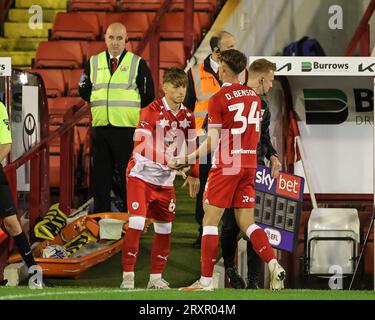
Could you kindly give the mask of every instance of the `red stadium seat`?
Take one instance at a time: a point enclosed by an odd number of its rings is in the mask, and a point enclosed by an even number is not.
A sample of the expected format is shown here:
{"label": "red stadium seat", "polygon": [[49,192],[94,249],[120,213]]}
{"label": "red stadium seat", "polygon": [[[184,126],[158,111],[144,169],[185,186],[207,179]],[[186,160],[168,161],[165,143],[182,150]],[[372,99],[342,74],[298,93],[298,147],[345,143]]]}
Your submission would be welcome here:
{"label": "red stadium seat", "polygon": [[63,71],[59,69],[37,69],[35,70],[30,70],[30,72],[37,73],[42,77],[45,86],[47,97],[50,98],[62,97],[65,96],[66,88],[66,84],[64,76]]}
{"label": "red stadium seat", "polygon": [[[138,11],[157,11],[160,7],[163,1],[164,0],[120,0],[120,9],[125,11],[129,10]],[[217,4],[217,0],[194,0],[194,10],[213,12],[216,8]],[[184,0],[174,0],[171,5],[171,10],[179,10],[184,11]]]}
{"label": "red stadium seat", "polygon": [[[180,68],[184,68],[186,64],[183,43],[182,41],[160,41],[160,68],[163,69],[175,66]],[[141,55],[148,63],[150,55],[149,50],[149,46],[148,44]]]}
{"label": "red stadium seat", "polygon": [[96,11],[115,11],[116,7],[116,0],[71,0],[70,9],[70,10],[75,11],[91,10]]}
{"label": "red stadium seat", "polygon": [[89,61],[90,57],[99,53],[106,50],[107,49],[106,45],[104,41],[99,41],[95,42],[89,42],[87,45],[87,50],[85,54],[84,53],[86,61]]}
{"label": "red stadium seat", "polygon": [[35,68],[69,68],[71,69],[82,68],[83,60],[83,56],[81,46],[79,42],[71,41],[49,41],[47,42],[40,42],[36,53],[35,64]]}
{"label": "red stadium seat", "polygon": [[148,29],[150,24],[150,18],[148,14],[144,12],[127,12],[123,13],[108,13],[106,16],[106,20],[103,27],[103,30],[106,30],[108,26],[112,23],[117,22],[124,24],[127,30],[128,38],[135,39],[142,38]]}
{"label": "red stadium seat", "polygon": [[[209,13],[203,12],[195,12],[194,20],[197,21],[199,21],[199,24],[202,31],[204,28],[207,32],[211,25],[211,17]],[[195,22],[194,23],[195,25]]]}
{"label": "red stadium seat", "polygon": [[122,10],[126,10],[143,11],[141,10],[147,11],[151,10],[155,11],[159,9],[161,5],[161,1],[159,0],[142,0],[144,1],[136,0],[121,0],[120,3],[120,9]]}
{"label": "red stadium seat", "polygon": [[50,121],[53,122],[54,117],[55,118],[59,119],[59,121],[61,121],[63,116],[67,110],[75,105],[79,104],[82,100],[80,97],[60,97],[58,98],[49,98],[48,101],[48,105],[49,113],[51,117]]}
{"label": "red stadium seat", "polygon": [[[216,0],[194,0],[194,10],[204,11],[211,12],[215,11],[217,4],[218,1]],[[178,9],[183,10],[184,8],[184,1],[186,0],[173,0],[172,8],[174,9]]]}
{"label": "red stadium seat", "polygon": [[[184,12],[169,12],[161,18],[160,29],[160,36],[165,39],[184,39]],[[201,28],[200,21],[199,16],[198,18],[198,13],[194,13],[194,28],[193,26],[194,34],[194,38],[198,41],[200,37]]]}
{"label": "red stadium seat", "polygon": [[81,76],[83,72],[83,69],[76,69],[71,71],[68,80],[68,96],[71,97],[78,97],[79,95],[78,89],[79,87],[79,81]]}
{"label": "red stadium seat", "polygon": [[[85,174],[86,175],[85,180],[87,180],[90,164],[90,151],[89,147],[90,143],[90,136],[89,119],[85,118],[79,122],[78,126],[74,126],[74,172],[76,173],[78,166],[78,154],[80,149],[80,145],[83,145],[83,163]],[[49,180],[51,188],[58,188],[60,184],[60,145],[59,138],[55,138],[52,142],[50,146],[50,158],[49,156],[50,163],[50,167]],[[49,125],[49,131],[52,132],[59,128],[59,125]],[[87,186],[87,181],[83,182]],[[76,98],[70,98],[72,99],[78,99]],[[69,98],[64,98],[68,100]],[[74,104],[70,105],[73,106]]]}
{"label": "red stadium seat", "polygon": [[100,35],[100,27],[99,20],[96,14],[90,13],[65,13],[61,12],[57,14],[55,21],[53,25],[51,38],[52,40],[71,39],[77,39],[93,41],[99,39]]}

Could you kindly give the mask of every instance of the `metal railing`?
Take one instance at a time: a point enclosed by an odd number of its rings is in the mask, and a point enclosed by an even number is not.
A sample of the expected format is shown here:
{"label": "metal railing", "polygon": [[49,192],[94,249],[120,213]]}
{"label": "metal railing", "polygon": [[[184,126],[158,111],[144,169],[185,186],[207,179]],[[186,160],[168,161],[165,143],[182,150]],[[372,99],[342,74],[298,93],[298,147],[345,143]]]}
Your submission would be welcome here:
{"label": "metal railing", "polygon": [[63,117],[64,121],[63,125],[45,137],[36,145],[26,152],[18,159],[10,163],[4,168],[14,200],[17,200],[17,177],[16,170],[23,165],[30,161],[30,188],[29,219],[30,231],[35,224],[36,220],[41,213],[41,204],[45,196],[49,197],[51,195],[42,192],[42,183],[43,175],[47,174],[42,160],[45,153],[49,154],[49,147],[52,141],[59,137],[60,139],[60,184],[59,191],[60,209],[64,212],[68,214],[70,213],[74,191],[74,164],[73,160],[74,156],[73,144],[74,126],[78,124],[80,120],[89,115],[90,107],[88,103],[81,102],[81,103],[67,110]]}
{"label": "metal railing", "polygon": [[362,18],[349,44],[345,53],[346,56],[353,56],[359,43],[360,55],[363,56],[370,56],[371,53],[370,48],[370,28],[369,21],[375,9],[375,0],[371,0],[371,1]]}

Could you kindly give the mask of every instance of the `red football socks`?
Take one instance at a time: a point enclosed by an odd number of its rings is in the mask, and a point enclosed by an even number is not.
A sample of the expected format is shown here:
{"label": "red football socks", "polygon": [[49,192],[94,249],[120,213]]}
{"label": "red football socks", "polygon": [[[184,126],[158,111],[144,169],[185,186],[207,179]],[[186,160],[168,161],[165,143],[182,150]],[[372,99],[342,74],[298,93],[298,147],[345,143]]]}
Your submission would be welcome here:
{"label": "red football socks", "polygon": [[143,230],[139,230],[130,228],[129,227],[124,237],[123,243],[122,256],[122,261],[123,271],[126,272],[134,272],[134,269],[138,253],[139,245],[139,240]]}
{"label": "red football socks", "polygon": [[171,236],[171,234],[161,234],[155,233],[154,235],[152,248],[151,255],[151,274],[161,274],[163,271],[166,265],[168,258],[170,250]]}

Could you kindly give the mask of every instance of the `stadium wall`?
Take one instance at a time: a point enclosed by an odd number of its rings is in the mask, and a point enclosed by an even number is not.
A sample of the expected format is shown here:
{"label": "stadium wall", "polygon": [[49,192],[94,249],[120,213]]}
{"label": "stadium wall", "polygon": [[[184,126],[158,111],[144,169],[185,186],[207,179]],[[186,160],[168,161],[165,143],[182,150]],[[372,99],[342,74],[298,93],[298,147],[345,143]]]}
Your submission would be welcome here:
{"label": "stadium wall", "polygon": [[[237,38],[238,46],[247,56],[256,55],[280,55],[284,47],[291,42],[296,41],[305,36],[315,37],[321,44],[328,56],[342,56],[354,33],[368,5],[371,0],[357,0],[353,1],[337,0],[228,0],[216,20],[208,34],[194,55],[198,62],[202,60],[210,53],[209,40],[213,32],[224,29],[234,34]],[[342,7],[343,17],[343,29],[330,29],[328,22],[334,13],[329,13],[329,8],[334,5]],[[375,32],[372,32],[370,49],[372,49],[375,42]],[[375,18],[369,21],[373,31],[375,26]]]}

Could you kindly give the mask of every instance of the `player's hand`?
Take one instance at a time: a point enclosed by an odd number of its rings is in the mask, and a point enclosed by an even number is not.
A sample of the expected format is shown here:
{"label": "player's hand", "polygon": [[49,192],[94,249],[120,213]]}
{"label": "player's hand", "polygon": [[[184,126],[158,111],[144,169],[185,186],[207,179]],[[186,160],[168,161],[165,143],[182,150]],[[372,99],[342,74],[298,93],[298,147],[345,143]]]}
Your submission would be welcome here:
{"label": "player's hand", "polygon": [[186,180],[187,176],[185,172],[181,169],[182,170],[178,170],[180,173],[183,179]]}
{"label": "player's hand", "polygon": [[195,198],[196,198],[196,196],[199,191],[200,183],[199,178],[191,177],[193,176],[188,176],[185,180],[184,184],[181,186],[184,187],[188,184],[189,186],[189,193],[190,197]]}
{"label": "player's hand", "polygon": [[174,159],[170,159],[167,164],[168,167],[175,170],[179,170],[187,166],[186,164],[180,162],[178,157]]}
{"label": "player's hand", "polygon": [[276,156],[271,156],[270,158],[271,176],[273,178],[277,178],[281,169],[281,164],[279,160]]}

